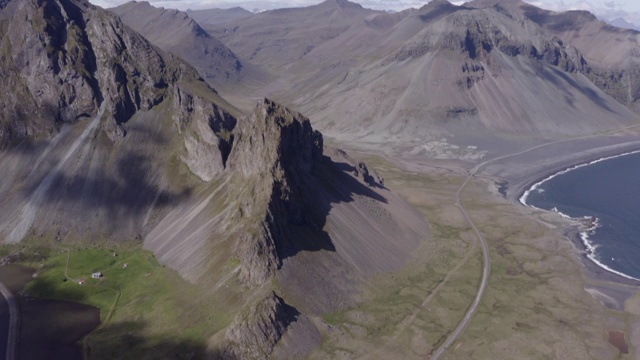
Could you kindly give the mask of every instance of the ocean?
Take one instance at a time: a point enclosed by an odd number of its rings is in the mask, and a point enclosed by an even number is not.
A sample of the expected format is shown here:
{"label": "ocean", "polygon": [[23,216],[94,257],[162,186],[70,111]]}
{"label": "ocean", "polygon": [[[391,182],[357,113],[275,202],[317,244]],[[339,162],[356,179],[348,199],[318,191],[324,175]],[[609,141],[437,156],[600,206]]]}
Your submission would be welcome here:
{"label": "ocean", "polygon": [[628,278],[640,279],[640,153],[636,152],[602,159],[562,171],[534,185],[519,199],[523,204],[541,209],[554,211],[573,218],[594,218],[593,227],[580,235],[587,250],[589,258],[601,267]]}

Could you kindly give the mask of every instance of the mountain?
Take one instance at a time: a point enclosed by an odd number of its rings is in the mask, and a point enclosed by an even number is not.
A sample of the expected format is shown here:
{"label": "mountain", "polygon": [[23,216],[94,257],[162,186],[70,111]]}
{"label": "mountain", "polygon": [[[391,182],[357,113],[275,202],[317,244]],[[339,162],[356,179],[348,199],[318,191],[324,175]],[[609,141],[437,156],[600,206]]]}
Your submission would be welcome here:
{"label": "mountain", "polygon": [[[152,46],[147,40],[131,30],[115,15],[80,0],[41,1],[15,1],[15,9],[2,26],[2,91],[7,95],[2,97],[0,142],[7,151],[3,152],[1,162],[8,175],[2,178],[1,233],[13,243],[33,234],[57,234],[74,238],[85,238],[97,235],[118,239],[138,236],[143,233],[153,212],[187,195],[188,189],[170,178],[179,174],[170,168],[184,166],[205,179],[223,170],[231,145],[230,133],[239,113],[203,81],[195,70],[181,60]],[[207,155],[207,163],[197,165],[195,158]],[[203,141],[193,142],[194,135]]]}
{"label": "mountain", "polygon": [[232,21],[222,25],[210,25],[205,27],[210,33],[218,38],[241,56],[261,65],[270,71],[286,72],[292,62],[305,58],[316,47],[340,35],[368,16],[379,12],[362,8],[359,4],[354,3],[344,0],[328,0],[320,4],[301,8],[280,9],[261,12],[251,17]]}
{"label": "mountain", "polygon": [[234,8],[223,9],[213,8],[215,9],[195,10],[186,10],[187,14],[202,26],[223,25],[231,21],[250,17],[254,15],[254,13],[239,7],[232,7]]}
{"label": "mountain", "polygon": [[[343,151],[324,147],[322,135],[313,130],[307,117],[264,98],[258,102],[252,113],[238,122],[234,143],[226,172],[195,197],[175,206],[146,237],[144,246],[153,251],[161,262],[175,269],[188,280],[217,289],[224,285],[231,294],[239,294],[246,285],[261,294],[275,280],[279,288],[278,294],[267,293],[246,312],[241,312],[228,330],[219,336],[218,343],[222,353],[233,354],[240,358],[265,358],[292,322],[306,329],[289,344],[317,344],[307,336],[319,332],[306,317],[323,315],[354,303],[359,289],[365,286],[369,277],[401,268],[424,239],[429,230],[421,215],[396,195],[384,188],[381,179],[367,169],[366,165],[353,160]],[[260,355],[250,355],[255,349]]]}
{"label": "mountain", "polygon": [[[261,63],[279,77],[265,91],[269,96],[303,111],[325,135],[361,147],[436,156],[468,158],[496,149],[497,142],[518,147],[522,138],[552,139],[596,132],[633,123],[637,118],[613,92],[603,90],[593,70],[592,59],[569,39],[564,40],[525,15],[519,5],[514,9],[485,2],[456,6],[444,0],[436,0],[417,10],[391,14],[369,10],[347,1],[329,1],[305,8],[268,11],[249,18],[232,22],[211,31],[235,52]],[[624,83],[616,80],[616,86]]]}
{"label": "mountain", "polygon": [[627,29],[631,29],[640,31],[640,27],[634,24],[629,22],[622,18],[617,18],[606,22],[608,22],[611,25],[620,28]]}
{"label": "mountain", "polygon": [[228,314],[210,343],[225,358],[265,358],[278,351],[304,354],[321,342],[320,332],[310,319],[354,305],[373,276],[401,269],[428,237],[430,229],[422,214],[388,189],[374,171],[341,150],[325,146],[322,136],[303,115],[268,99],[259,100],[251,112],[243,116],[202,79],[195,69],[176,56],[161,50],[125,24],[117,15],[81,0],[14,0],[0,9],[2,91],[2,123],[0,163],[4,175],[0,180],[0,234],[7,242],[36,241],[87,246],[139,241],[161,262],[217,299],[212,305]]}
{"label": "mountain", "polygon": [[586,74],[595,85],[618,101],[636,112],[640,111],[640,31],[618,28],[601,21],[594,15],[586,11],[572,11],[557,13],[537,8],[519,0],[475,0],[466,5],[485,8],[490,7],[504,9],[532,21],[543,28],[547,33],[575,46],[583,55],[590,67]]}
{"label": "mountain", "polygon": [[186,12],[153,7],[147,2],[137,2],[133,1],[110,9],[121,18],[124,23],[147,38],[150,42],[164,50],[181,57],[195,67],[208,83],[223,92],[228,88],[262,83],[268,76],[257,67],[247,61],[241,59],[219,41],[204,30]]}

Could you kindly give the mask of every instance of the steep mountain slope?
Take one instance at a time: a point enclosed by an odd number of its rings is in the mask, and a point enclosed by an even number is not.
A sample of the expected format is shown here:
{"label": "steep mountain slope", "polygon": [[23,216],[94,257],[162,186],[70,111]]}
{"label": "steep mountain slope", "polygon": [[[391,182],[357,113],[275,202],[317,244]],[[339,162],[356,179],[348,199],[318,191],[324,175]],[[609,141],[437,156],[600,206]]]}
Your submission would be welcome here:
{"label": "steep mountain slope", "polygon": [[[189,185],[171,181],[178,174],[171,167],[185,166],[205,180],[223,170],[231,145],[230,132],[235,125],[237,112],[202,81],[195,70],[178,59],[153,47],[148,41],[128,28],[115,15],[82,1],[62,0],[58,1],[17,1],[14,11],[3,21],[1,70],[3,74],[0,125],[0,143],[10,149],[1,154],[0,161],[6,173],[0,184],[2,196],[0,233],[10,241],[20,241],[24,236],[57,234],[68,238],[111,237],[115,239],[136,237],[143,233],[153,212],[187,195]],[[207,155],[206,164],[197,164],[197,158]]]}
{"label": "steep mountain slope", "polygon": [[[296,354],[303,354],[321,341],[320,332],[309,319],[356,303],[373,275],[401,269],[412,257],[414,250],[428,238],[429,228],[422,215],[384,187],[380,178],[342,151],[324,147],[321,133],[313,130],[307,117],[266,99],[259,101],[253,112],[244,118],[200,78],[197,72],[182,60],[160,50],[127,26],[115,15],[81,0],[19,0],[2,10],[2,69],[5,81],[0,85],[8,96],[2,98],[3,150],[0,154],[0,236],[7,243],[26,239],[83,244],[140,241],[161,261],[220,300],[213,305],[229,314],[218,323],[211,341],[212,353],[229,358],[267,358],[285,335]],[[215,330],[197,329],[207,335]],[[301,331],[290,333],[291,326]]]}
{"label": "steep mountain slope", "polygon": [[[226,172],[190,200],[177,205],[145,238],[145,246],[156,253],[160,261],[178,270],[182,276],[194,282],[206,284],[213,289],[225,289],[231,299],[241,295],[245,286],[251,286],[257,292],[254,298],[266,300],[254,305],[248,314],[242,313],[217,343],[225,353],[252,358],[265,358],[292,321],[292,316],[308,330],[303,333],[317,333],[316,328],[304,318],[310,315],[320,315],[352,305],[369,278],[376,274],[397,270],[410,260],[412,252],[425,240],[429,230],[421,215],[381,185],[381,180],[370,174],[364,164],[355,162],[343,151],[323,147],[322,136],[311,128],[309,120],[297,113],[266,99],[259,103],[248,117],[240,121]],[[277,280],[278,292],[287,295],[287,305],[278,297],[263,291]],[[296,341],[302,344],[311,341],[304,336]],[[251,348],[263,355],[248,356]],[[246,336],[246,332],[260,334],[260,338]],[[231,310],[239,304],[228,303]]]}
{"label": "steep mountain slope", "polygon": [[[219,260],[234,257],[240,260],[239,278],[247,284],[261,284],[276,274],[275,270],[282,267],[285,260],[300,252],[327,250],[343,257],[351,267],[364,274],[390,270],[397,266],[426,230],[418,215],[403,204],[401,200],[383,188],[366,170],[366,166],[355,163],[342,151],[328,150],[332,157],[323,156],[323,143],[321,134],[312,130],[308,118],[265,99],[258,104],[251,115],[240,122],[227,170],[221,178],[210,185],[214,189],[209,197],[198,196],[191,202],[175,208],[147,237],[146,245],[156,252],[161,260],[178,269],[186,278],[197,281],[204,276],[210,280],[222,276],[226,272],[206,270],[213,265],[216,269],[223,265]],[[211,245],[215,247],[218,259],[207,258],[198,254]],[[367,215],[385,215],[375,221]],[[386,249],[383,256],[375,254],[382,248]],[[208,244],[210,237],[218,240]],[[228,239],[240,239],[236,244]],[[362,180],[354,179],[358,174]],[[254,154],[262,154],[258,159]]]}
{"label": "steep mountain slope", "polygon": [[[599,87],[589,62],[576,47],[555,37],[535,22],[504,7],[491,6],[478,8],[453,5],[443,0],[436,0],[417,10],[394,14],[384,14],[364,9],[353,3],[330,1],[303,9],[268,12],[240,21],[228,23],[216,33],[234,51],[264,61],[280,78],[265,91],[280,101],[291,104],[311,117],[315,125],[330,137],[367,147],[394,147],[398,151],[450,157],[476,157],[484,150],[493,151],[496,143],[510,143],[517,147],[521,140],[513,141],[514,137],[539,138],[556,138],[570,135],[587,134],[632,123],[638,117]],[[284,24],[284,15],[294,10],[297,21]],[[349,14],[349,20],[342,20],[341,14]]]}
{"label": "steep mountain slope", "polygon": [[251,17],[230,22],[222,26],[204,26],[215,36],[241,56],[259,64],[269,70],[284,72],[294,62],[304,58],[316,47],[340,35],[369,15],[380,13],[376,11],[365,9],[359,5],[345,0],[328,0],[320,4],[302,8],[281,9],[262,12]]}
{"label": "steep mountain slope", "polygon": [[572,11],[557,13],[534,7],[520,0],[476,0],[467,5],[482,8],[492,7],[504,9],[534,22],[539,25],[549,33],[558,37],[564,41],[573,45],[583,54],[590,67],[586,74],[599,88],[636,112],[640,111],[640,31],[618,28],[599,20],[592,14],[586,11]]}
{"label": "steep mountain slope", "polygon": [[252,12],[239,7],[235,7],[233,8],[223,9],[213,8],[215,9],[195,10],[186,10],[187,14],[202,26],[204,27],[208,26],[223,25],[229,22],[236,20],[250,17],[254,15]]}
{"label": "steep mountain slope", "polygon": [[224,92],[228,88],[243,85],[258,85],[267,78],[266,74],[254,65],[241,59],[220,42],[204,30],[185,12],[153,7],[147,2],[137,2],[133,1],[110,9],[121,18],[123,22],[144,36],[155,45],[164,50],[180,56],[196,68],[209,84]]}

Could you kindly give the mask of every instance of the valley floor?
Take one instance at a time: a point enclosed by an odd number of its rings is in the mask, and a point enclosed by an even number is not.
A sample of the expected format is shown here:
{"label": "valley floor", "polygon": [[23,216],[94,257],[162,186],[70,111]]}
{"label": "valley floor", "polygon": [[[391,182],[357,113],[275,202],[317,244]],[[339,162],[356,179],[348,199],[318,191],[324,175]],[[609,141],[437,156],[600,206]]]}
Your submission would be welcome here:
{"label": "valley floor", "polygon": [[[616,137],[553,144],[490,163],[471,179],[460,195],[461,203],[489,245],[491,273],[486,291],[475,315],[464,332],[443,355],[443,359],[528,358],[615,359],[627,352],[629,357],[637,356],[640,345],[640,293],[638,285],[603,272],[584,258],[582,248],[571,237],[579,225],[553,214],[525,207],[517,203],[518,194],[537,179],[566,166],[638,147],[640,143],[627,134]],[[386,187],[397,193],[421,211],[430,224],[431,233],[414,254],[412,260],[400,271],[374,276],[368,280],[356,305],[340,311],[309,319],[321,333],[322,343],[307,356],[312,359],[366,359],[389,358],[422,359],[430,357],[446,340],[464,316],[476,295],[482,274],[482,252],[472,228],[455,204],[457,191],[469,175],[469,165],[462,162],[443,160],[406,160],[361,153],[356,155],[383,176]],[[171,354],[215,358],[217,354],[206,354],[207,340],[231,321],[233,315],[219,305],[236,300],[219,298],[181,280],[175,272],[158,265],[152,255],[133,244],[116,247],[61,246],[29,240],[3,249],[4,254],[22,252],[21,262],[37,269],[38,277],[26,286],[26,293],[40,297],[88,303],[99,308],[103,325],[78,344],[95,359],[127,354],[141,358]],[[104,280],[89,279],[92,271],[104,271]],[[499,180],[509,181],[505,196]],[[81,277],[88,282],[82,287],[74,282]],[[276,346],[275,353],[286,357],[286,352]],[[183,334],[178,338],[171,338],[173,333]],[[293,340],[284,336],[282,343]]]}
{"label": "valley floor", "polygon": [[[460,196],[462,204],[490,246],[491,275],[486,293],[469,327],[442,358],[615,358],[625,354],[635,355],[640,342],[640,284],[604,271],[588,260],[577,234],[580,224],[562,218],[558,215],[525,207],[517,201],[521,193],[537,181],[567,167],[640,148],[633,127],[602,135],[556,141],[501,156],[480,167]],[[459,209],[455,208],[456,191],[473,170],[461,162],[441,160],[411,160],[370,156],[367,162],[384,176],[386,186],[400,194],[423,212],[433,228],[433,236],[416,255],[415,262],[399,274],[380,276],[373,287],[384,289],[353,309],[327,317],[329,340],[314,358],[374,358],[400,355],[404,358],[425,358],[438,349],[456,327],[475,297],[482,274],[482,254],[472,231]]]}

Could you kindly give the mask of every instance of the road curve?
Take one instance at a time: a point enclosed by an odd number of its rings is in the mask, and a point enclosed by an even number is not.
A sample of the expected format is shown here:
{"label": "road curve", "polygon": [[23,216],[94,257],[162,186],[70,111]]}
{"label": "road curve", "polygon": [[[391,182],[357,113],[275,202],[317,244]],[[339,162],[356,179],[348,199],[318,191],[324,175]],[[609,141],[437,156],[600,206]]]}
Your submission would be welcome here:
{"label": "road curve", "polygon": [[16,360],[16,354],[18,335],[19,313],[17,301],[16,299],[9,289],[0,281],[0,292],[5,299],[8,305],[9,313],[9,325],[6,348],[5,360]]}
{"label": "road curve", "polygon": [[482,298],[486,289],[490,275],[490,260],[488,244],[460,202],[460,194],[478,169],[489,162],[486,162],[479,165],[470,172],[468,176],[458,190],[456,194],[456,201],[455,206],[459,208],[469,224],[472,227],[481,246],[483,255],[483,273],[481,283],[475,298],[472,304],[467,311],[464,317],[453,332],[449,336],[446,340],[432,355],[431,359],[439,359],[448,349],[451,345],[462,333],[466,328],[473,317]]}
{"label": "road curve", "polygon": [[453,332],[451,333],[445,341],[431,356],[432,360],[439,359],[458,338],[466,328],[476,312],[487,286],[490,274],[490,256],[487,242],[479,231],[462,205],[460,201],[460,195],[463,190],[471,179],[484,167],[489,164],[497,161],[527,153],[534,150],[559,143],[570,142],[584,139],[601,137],[621,131],[630,129],[640,127],[640,124],[636,124],[596,134],[588,135],[572,138],[553,141],[537,145],[518,152],[505,155],[490,159],[477,165],[469,171],[467,177],[456,193],[455,206],[459,208],[470,226],[472,227],[481,245],[483,256],[483,273],[482,280],[475,298],[472,304],[467,311],[464,317]]}

